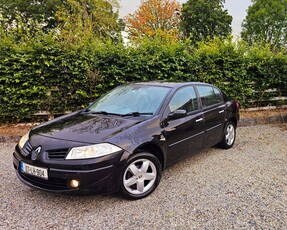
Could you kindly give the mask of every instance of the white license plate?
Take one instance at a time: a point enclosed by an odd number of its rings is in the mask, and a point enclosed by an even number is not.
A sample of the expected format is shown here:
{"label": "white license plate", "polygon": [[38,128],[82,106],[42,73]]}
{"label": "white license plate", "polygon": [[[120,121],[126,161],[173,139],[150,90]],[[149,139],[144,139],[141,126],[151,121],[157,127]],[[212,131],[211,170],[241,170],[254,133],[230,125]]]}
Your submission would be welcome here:
{"label": "white license plate", "polygon": [[48,169],[34,166],[27,164],[21,161],[20,163],[20,167],[21,171],[27,174],[37,177],[47,180],[48,180]]}

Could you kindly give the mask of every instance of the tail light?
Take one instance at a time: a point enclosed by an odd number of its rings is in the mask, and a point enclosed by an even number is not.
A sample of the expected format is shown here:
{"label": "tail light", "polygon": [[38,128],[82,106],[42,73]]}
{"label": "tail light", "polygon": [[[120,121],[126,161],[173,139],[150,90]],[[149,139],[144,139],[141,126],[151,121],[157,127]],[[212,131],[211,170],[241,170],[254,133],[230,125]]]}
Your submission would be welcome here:
{"label": "tail light", "polygon": [[236,109],[239,109],[239,102],[237,101],[235,101]]}

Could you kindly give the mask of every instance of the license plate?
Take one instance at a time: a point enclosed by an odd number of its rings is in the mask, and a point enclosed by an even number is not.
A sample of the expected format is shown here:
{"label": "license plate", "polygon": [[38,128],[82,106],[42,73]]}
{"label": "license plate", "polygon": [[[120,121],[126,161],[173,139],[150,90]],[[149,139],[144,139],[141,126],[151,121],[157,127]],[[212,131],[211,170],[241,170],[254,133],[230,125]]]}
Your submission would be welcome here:
{"label": "license plate", "polygon": [[27,164],[21,161],[20,163],[20,167],[21,171],[27,174],[37,177],[47,180],[48,180],[48,169],[34,166]]}

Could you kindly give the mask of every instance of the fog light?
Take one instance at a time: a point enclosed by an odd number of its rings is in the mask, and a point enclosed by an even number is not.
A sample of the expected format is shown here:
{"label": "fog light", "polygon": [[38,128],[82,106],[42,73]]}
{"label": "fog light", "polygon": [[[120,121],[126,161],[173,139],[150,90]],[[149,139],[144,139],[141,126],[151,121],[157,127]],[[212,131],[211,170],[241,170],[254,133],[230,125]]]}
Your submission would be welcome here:
{"label": "fog light", "polygon": [[73,188],[78,188],[80,184],[79,180],[74,179],[70,181],[70,186]]}

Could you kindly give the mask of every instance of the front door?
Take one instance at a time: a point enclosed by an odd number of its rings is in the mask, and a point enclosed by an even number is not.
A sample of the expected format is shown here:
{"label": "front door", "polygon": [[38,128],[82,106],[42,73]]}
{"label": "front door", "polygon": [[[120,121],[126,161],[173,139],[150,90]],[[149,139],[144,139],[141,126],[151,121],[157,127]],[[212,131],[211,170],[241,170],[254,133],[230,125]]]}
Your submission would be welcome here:
{"label": "front door", "polygon": [[193,152],[201,148],[204,135],[204,121],[202,112],[199,110],[199,106],[195,91],[193,86],[187,86],[177,90],[171,99],[166,109],[165,116],[177,110],[184,110],[188,113],[185,117],[168,121],[165,125],[164,129],[162,133],[165,139],[165,147],[167,151],[167,164],[170,164],[183,158],[188,154]]}

